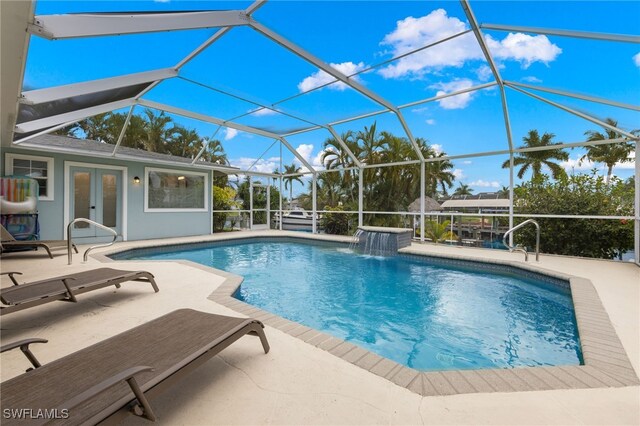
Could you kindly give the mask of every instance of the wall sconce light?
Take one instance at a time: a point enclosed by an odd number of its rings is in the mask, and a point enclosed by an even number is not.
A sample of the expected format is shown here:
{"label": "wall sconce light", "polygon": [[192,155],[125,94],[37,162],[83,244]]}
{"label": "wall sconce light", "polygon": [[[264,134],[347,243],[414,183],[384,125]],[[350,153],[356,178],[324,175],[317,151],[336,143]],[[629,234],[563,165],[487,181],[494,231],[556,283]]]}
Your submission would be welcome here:
{"label": "wall sconce light", "polygon": [[133,179],[133,183],[135,184],[139,184],[140,182],[140,178],[137,176],[136,175]]}
{"label": "wall sconce light", "polygon": [[185,176],[178,176],[178,177],[177,179],[181,181],[184,180],[185,180]]}

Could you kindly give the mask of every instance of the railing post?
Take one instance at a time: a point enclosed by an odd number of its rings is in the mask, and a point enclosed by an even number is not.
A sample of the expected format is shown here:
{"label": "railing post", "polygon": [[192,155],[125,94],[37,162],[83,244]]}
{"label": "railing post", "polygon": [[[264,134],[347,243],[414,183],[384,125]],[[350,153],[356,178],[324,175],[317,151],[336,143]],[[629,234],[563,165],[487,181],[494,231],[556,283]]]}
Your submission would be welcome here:
{"label": "railing post", "polygon": [[89,252],[96,248],[101,248],[111,246],[116,240],[118,236],[117,232],[112,229],[94,221],[84,218],[77,218],[70,222],[67,226],[67,237],[68,259],[68,265],[72,265],[72,247],[71,232],[74,224],[78,222],[84,222],[97,227],[105,230],[113,234],[113,239],[111,242],[104,244],[100,244],[90,247],[84,252],[83,257],[83,262],[87,261]]}

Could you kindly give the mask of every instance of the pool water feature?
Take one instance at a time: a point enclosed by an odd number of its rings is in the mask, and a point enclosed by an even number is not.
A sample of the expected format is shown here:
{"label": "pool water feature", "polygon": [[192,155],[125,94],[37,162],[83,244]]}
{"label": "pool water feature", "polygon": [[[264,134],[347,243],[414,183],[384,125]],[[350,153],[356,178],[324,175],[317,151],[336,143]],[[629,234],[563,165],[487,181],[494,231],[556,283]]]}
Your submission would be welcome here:
{"label": "pool water feature", "polygon": [[409,367],[422,371],[516,367],[546,365],[578,365],[583,363],[571,297],[567,282],[541,276],[527,277],[525,272],[478,263],[444,261],[420,256],[365,256],[354,253],[344,245],[299,242],[263,241],[255,239],[226,243],[214,243],[202,248],[143,254],[135,259],[185,259],[243,276],[244,280],[235,297],[262,309],[340,338]]}

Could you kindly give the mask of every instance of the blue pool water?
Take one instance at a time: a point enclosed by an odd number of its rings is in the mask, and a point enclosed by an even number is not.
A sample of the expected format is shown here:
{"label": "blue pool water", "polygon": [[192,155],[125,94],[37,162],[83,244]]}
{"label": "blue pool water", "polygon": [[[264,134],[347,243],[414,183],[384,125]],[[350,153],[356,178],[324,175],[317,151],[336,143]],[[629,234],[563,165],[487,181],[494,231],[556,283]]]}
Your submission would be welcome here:
{"label": "blue pool water", "polygon": [[509,272],[487,272],[480,264],[455,262],[455,267],[438,260],[414,256],[374,257],[355,254],[345,247],[335,245],[252,240],[213,245],[202,248],[136,256],[137,259],[186,259],[246,277],[236,297],[262,309],[346,340],[385,357],[418,370],[435,370],[518,367],[523,366],[581,364],[581,353],[570,292],[567,288],[548,280],[524,278]]}

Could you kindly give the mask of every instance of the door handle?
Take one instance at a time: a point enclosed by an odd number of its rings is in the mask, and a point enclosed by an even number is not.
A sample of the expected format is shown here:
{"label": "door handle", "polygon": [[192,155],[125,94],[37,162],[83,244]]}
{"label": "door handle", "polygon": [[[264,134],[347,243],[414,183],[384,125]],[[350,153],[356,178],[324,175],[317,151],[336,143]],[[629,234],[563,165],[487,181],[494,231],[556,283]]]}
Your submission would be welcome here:
{"label": "door handle", "polygon": [[91,209],[95,210],[97,208],[94,206],[90,206]]}

